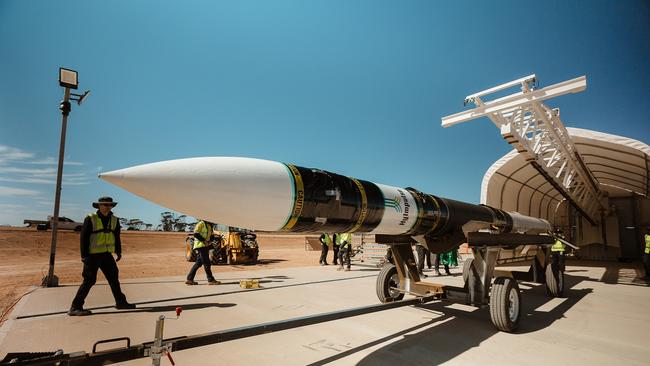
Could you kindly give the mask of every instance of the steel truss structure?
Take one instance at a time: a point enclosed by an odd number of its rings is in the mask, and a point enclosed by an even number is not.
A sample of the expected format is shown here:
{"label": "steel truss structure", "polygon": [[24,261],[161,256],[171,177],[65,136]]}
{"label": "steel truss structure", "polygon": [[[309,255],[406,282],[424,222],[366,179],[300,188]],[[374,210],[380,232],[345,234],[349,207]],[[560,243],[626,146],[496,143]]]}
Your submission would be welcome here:
{"label": "steel truss structure", "polygon": [[[593,225],[598,224],[603,208],[601,201],[603,195],[591,173],[584,163],[560,118],[559,109],[552,109],[545,105],[542,101],[566,94],[582,92],[586,89],[586,77],[583,76],[540,89],[535,88],[537,77],[533,74],[465,97],[464,104],[473,103],[475,108],[442,118],[442,126],[446,127],[486,116],[500,129],[502,137],[510,144],[578,211]],[[519,85],[522,91],[489,101],[484,101],[485,97]]]}

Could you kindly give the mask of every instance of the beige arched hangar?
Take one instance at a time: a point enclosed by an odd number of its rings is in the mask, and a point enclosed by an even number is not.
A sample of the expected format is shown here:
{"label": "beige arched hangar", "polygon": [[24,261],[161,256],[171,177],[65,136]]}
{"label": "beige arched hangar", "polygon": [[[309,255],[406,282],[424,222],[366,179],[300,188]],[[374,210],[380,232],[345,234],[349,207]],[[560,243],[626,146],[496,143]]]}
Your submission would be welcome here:
{"label": "beige arched hangar", "polygon": [[583,258],[604,259],[622,258],[633,259],[641,257],[644,230],[650,227],[650,184],[649,180],[650,146],[634,139],[577,128],[566,128],[592,182],[603,194],[600,215],[595,225],[586,220],[550,182],[525,160],[525,156],[514,150],[495,162],[484,175],[481,190],[481,203],[508,211],[516,211],[526,215],[543,218],[565,231],[569,240],[580,247],[579,254]]}

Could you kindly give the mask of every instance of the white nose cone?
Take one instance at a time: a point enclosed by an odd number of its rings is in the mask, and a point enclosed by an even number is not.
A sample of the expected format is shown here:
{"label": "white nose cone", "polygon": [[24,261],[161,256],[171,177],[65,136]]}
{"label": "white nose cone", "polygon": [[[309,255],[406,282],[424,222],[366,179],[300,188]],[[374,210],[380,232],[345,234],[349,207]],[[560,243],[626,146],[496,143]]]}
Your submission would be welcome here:
{"label": "white nose cone", "polygon": [[280,230],[289,218],[294,202],[294,188],[292,178],[286,165],[276,162],[258,159],[235,157],[203,157],[165,161],[132,167],[100,174],[100,178],[157,204],[194,217],[226,225],[257,230],[272,231]]}

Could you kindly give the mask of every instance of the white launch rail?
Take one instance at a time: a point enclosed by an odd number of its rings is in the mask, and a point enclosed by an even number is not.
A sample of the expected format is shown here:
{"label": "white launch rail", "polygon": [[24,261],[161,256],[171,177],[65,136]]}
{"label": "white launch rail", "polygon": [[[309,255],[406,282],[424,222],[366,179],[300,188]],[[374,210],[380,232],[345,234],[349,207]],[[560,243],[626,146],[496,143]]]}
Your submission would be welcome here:
{"label": "white launch rail", "polygon": [[[577,93],[586,90],[586,77],[583,76],[540,89],[535,88],[536,78],[534,74],[467,96],[464,104],[474,103],[475,108],[442,118],[442,126],[447,127],[481,117],[487,117],[500,129],[502,137],[509,143],[551,184],[591,223],[595,225],[600,220],[601,200],[602,195],[591,173],[585,165],[560,118],[559,109],[551,109],[543,103],[544,100],[570,93]],[[520,85],[521,91],[516,93],[488,101],[484,101],[486,96]]]}

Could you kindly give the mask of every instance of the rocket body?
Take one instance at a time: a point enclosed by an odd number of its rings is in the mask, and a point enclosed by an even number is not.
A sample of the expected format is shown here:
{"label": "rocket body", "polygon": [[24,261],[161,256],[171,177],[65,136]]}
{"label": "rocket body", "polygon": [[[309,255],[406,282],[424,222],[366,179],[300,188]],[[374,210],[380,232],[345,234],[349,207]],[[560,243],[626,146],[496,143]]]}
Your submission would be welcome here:
{"label": "rocket body", "polygon": [[306,232],[352,232],[396,235],[429,236],[442,236],[459,229],[469,222],[482,223],[501,232],[532,233],[551,232],[550,224],[544,220],[480,205],[475,205],[443,198],[420,192],[412,188],[400,188],[347,177],[326,171],[266,160],[236,157],[204,157],[165,161],[132,167],[100,174],[100,178],[155,203],[194,217],[226,225],[262,231]]}

